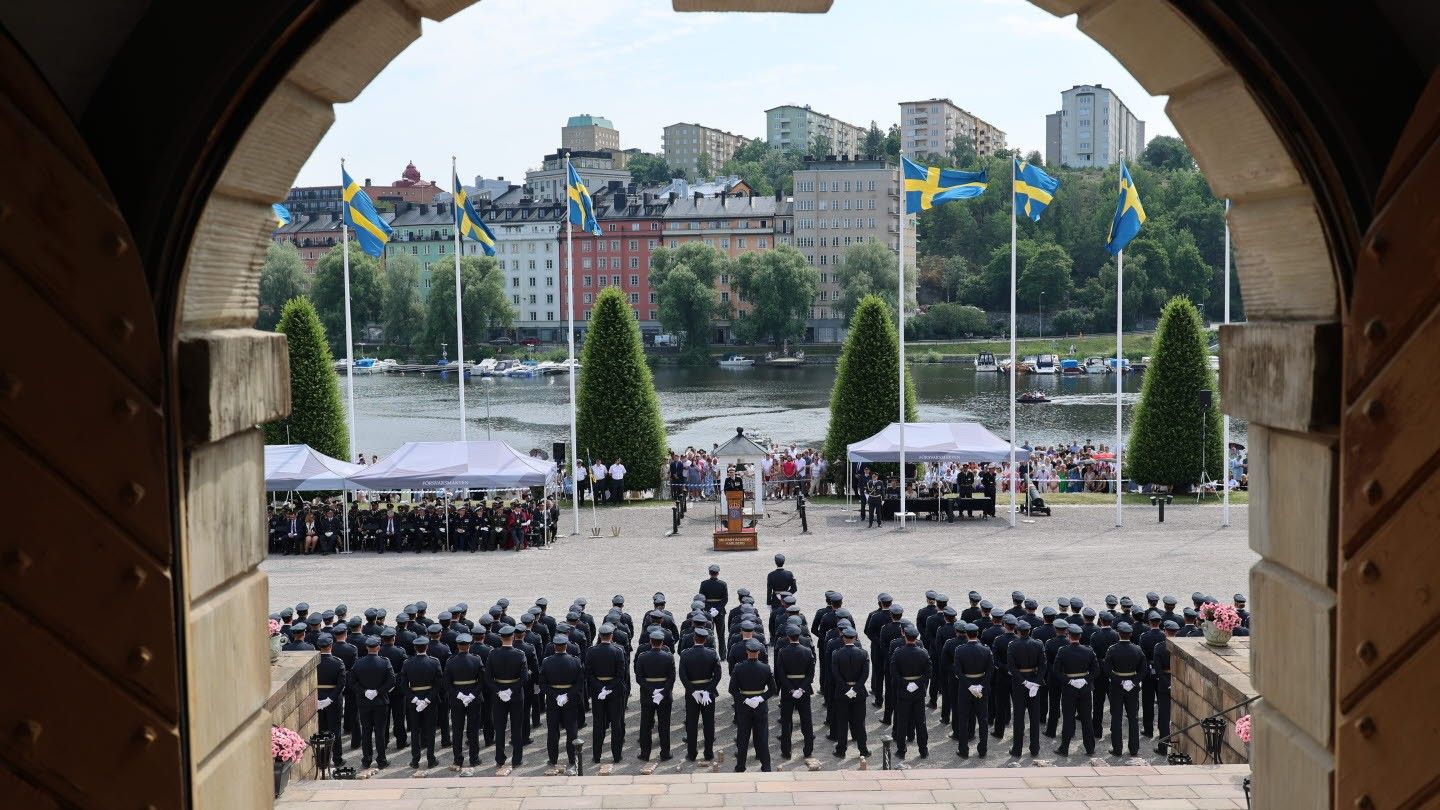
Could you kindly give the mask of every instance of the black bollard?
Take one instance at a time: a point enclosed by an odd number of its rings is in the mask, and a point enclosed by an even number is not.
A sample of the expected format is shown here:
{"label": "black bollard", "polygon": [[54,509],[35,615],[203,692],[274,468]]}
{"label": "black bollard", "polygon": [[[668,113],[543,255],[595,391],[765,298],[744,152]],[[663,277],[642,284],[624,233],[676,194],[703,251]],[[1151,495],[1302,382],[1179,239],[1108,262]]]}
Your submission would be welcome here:
{"label": "black bollard", "polygon": [[802,534],[808,534],[808,522],[806,514],[806,501],[803,492],[797,491],[796,496],[796,505],[798,514],[801,522]]}
{"label": "black bollard", "polygon": [[578,776],[584,776],[584,740],[578,737],[575,744],[576,756],[576,771]]}
{"label": "black bollard", "polygon": [[1162,495],[1152,495],[1150,499],[1153,505],[1157,505],[1158,509],[1158,523],[1165,523],[1165,508],[1166,504],[1172,502],[1174,496],[1167,494]]}
{"label": "black bollard", "polygon": [[672,529],[671,536],[678,535],[679,531],[681,516],[681,508],[677,505],[672,506]]}
{"label": "black bollard", "polygon": [[892,770],[891,748],[893,741],[892,735],[885,735],[881,737],[882,747],[882,770]]}

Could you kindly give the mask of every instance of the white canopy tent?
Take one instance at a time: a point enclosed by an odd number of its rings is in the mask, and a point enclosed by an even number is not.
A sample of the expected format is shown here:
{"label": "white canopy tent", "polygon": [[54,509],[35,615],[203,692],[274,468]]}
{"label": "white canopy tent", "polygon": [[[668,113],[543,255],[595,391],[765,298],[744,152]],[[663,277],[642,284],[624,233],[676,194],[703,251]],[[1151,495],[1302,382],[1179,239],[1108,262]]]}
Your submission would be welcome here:
{"label": "white canopy tent", "polygon": [[290,492],[344,489],[350,477],[365,469],[363,465],[353,464],[327,456],[304,444],[294,445],[265,445],[265,486],[268,491],[285,491]]}
{"label": "white canopy tent", "polygon": [[757,515],[764,515],[764,497],[763,462],[768,454],[766,449],[745,435],[743,428],[736,428],[736,435],[715,449],[713,454],[723,465],[745,463],[753,475],[755,495],[753,513]]}
{"label": "white canopy tent", "polygon": [[[904,448],[906,461],[947,462],[1003,462],[1009,458],[1010,444],[992,433],[979,423],[959,422],[955,423],[905,423]],[[898,462],[900,458],[901,427],[898,422],[889,425],[878,433],[866,439],[848,445],[847,454],[850,461],[875,463]]]}
{"label": "white canopy tent", "polygon": [[482,488],[487,489],[512,489],[546,485],[551,475],[551,462],[532,458],[499,441],[470,441],[466,442],[409,442],[376,463],[365,467],[348,479],[347,488],[354,490],[391,490],[410,489],[425,490]]}

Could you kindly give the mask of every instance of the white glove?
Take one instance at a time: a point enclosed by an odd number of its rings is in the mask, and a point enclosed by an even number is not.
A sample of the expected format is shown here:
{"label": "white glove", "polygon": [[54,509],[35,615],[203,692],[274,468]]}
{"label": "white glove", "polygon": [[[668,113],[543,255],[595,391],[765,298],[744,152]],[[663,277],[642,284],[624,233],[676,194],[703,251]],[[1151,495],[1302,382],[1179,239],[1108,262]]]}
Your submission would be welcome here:
{"label": "white glove", "polygon": [[422,712],[426,710],[431,703],[430,699],[422,699],[416,708],[418,712]]}
{"label": "white glove", "polygon": [[1068,680],[1069,685],[1077,689],[1083,689],[1086,685],[1087,681],[1083,678],[1074,678]]}
{"label": "white glove", "polygon": [[656,705],[658,705],[664,701],[664,692],[661,688],[652,689],[652,702]]}
{"label": "white glove", "polygon": [[555,698],[555,702],[557,706],[565,706],[569,701],[568,694],[562,693]]}
{"label": "white glove", "polygon": [[797,699],[801,699],[804,695],[804,690],[800,688],[792,690],[792,698]]}
{"label": "white glove", "polygon": [[718,609],[712,607],[709,610],[709,615],[712,617],[716,617],[719,613]]}
{"label": "white glove", "polygon": [[907,683],[906,691],[912,693],[917,691],[919,687],[916,682],[912,681]]}
{"label": "white glove", "polygon": [[982,698],[984,687],[980,685],[973,685],[968,687],[968,691],[977,699]]}
{"label": "white glove", "polygon": [[541,687],[538,683],[537,683],[532,686],[532,693],[539,696]]}
{"label": "white glove", "polygon": [[502,702],[509,702],[512,697],[512,689],[504,689],[496,693]]}
{"label": "white glove", "polygon": [[421,701],[418,697],[412,697],[411,700],[412,704],[416,707],[417,711],[421,709],[420,705]]}
{"label": "white glove", "polygon": [[756,695],[746,698],[744,702],[753,709],[758,707],[764,700],[763,696]]}
{"label": "white glove", "polygon": [[323,710],[329,707],[334,701],[330,698],[325,698],[317,701],[317,710]]}
{"label": "white glove", "polygon": [[1123,689],[1127,692],[1133,690],[1134,686],[1133,680],[1124,680],[1121,685]]}
{"label": "white glove", "polygon": [[607,698],[613,691],[608,687],[602,687],[596,696],[596,700],[603,700]]}
{"label": "white glove", "polygon": [[379,693],[373,689],[369,689],[364,692],[365,697],[369,700],[375,700],[378,696]]}
{"label": "white glove", "polygon": [[706,705],[706,701],[708,697],[708,692],[705,690],[696,690],[692,692],[692,698],[700,705]]}
{"label": "white glove", "polygon": [[854,699],[857,697],[857,693],[855,691],[852,686],[844,695],[849,699]]}
{"label": "white glove", "polygon": [[1041,686],[1037,683],[1026,681],[1022,684],[1028,690],[1029,696],[1032,698],[1036,696],[1040,687]]}
{"label": "white glove", "polygon": [[468,707],[469,704],[474,701],[475,697],[473,695],[465,693],[459,693],[458,698],[461,702],[463,706]]}
{"label": "white glove", "polygon": [[701,690],[702,699],[700,701],[701,705],[710,705],[713,701],[711,694],[708,690]]}

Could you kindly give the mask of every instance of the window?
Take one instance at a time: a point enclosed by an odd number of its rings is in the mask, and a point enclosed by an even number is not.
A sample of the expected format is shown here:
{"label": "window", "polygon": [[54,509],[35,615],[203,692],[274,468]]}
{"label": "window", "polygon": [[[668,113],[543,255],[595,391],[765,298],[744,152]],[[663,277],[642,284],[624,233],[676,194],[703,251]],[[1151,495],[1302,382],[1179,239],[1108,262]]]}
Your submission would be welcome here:
{"label": "window", "polygon": [[[612,278],[612,285],[617,287],[621,286],[621,275],[613,275]],[[615,260],[615,268],[618,269],[618,260]]]}
{"label": "window", "polygon": [[583,294],[583,303],[588,304],[593,303],[593,294],[588,292]]}
{"label": "window", "polygon": [[633,292],[629,294],[629,303],[633,305],[639,305],[639,294]]}
{"label": "window", "polygon": [[867,184],[867,190],[872,192],[876,190],[876,180],[869,180]]}
{"label": "window", "polygon": [[536,260],[532,259],[528,261],[528,269],[533,270],[537,270],[537,265]]}
{"label": "window", "polygon": [[658,314],[656,309],[649,309],[649,320],[653,321],[658,320]]}
{"label": "window", "polygon": [[745,237],[737,237],[736,240],[737,244],[737,248],[742,249],[746,248],[746,241]]}
{"label": "window", "polygon": [[631,223],[630,228],[631,231],[640,231],[640,223]]}
{"label": "window", "polygon": [[512,296],[513,303],[518,306],[521,302],[521,298],[518,294]]}
{"label": "window", "polygon": [[546,259],[545,262],[545,269],[550,270],[554,269],[554,259]]}
{"label": "window", "polygon": [[822,254],[820,257],[820,265],[823,266],[827,265],[827,256]]}
{"label": "window", "polygon": [[582,286],[587,288],[592,286],[592,275],[583,275],[583,282]]}
{"label": "window", "polygon": [[534,277],[530,277],[528,280],[528,286],[533,287],[537,287],[537,279]]}
{"label": "window", "polygon": [[516,277],[512,277],[512,287],[520,287],[520,280],[518,276]]}
{"label": "window", "polygon": [[536,295],[532,294],[528,297],[530,305],[534,305],[538,303]]}
{"label": "window", "polygon": [[647,249],[652,250],[652,251],[656,248],[657,240],[653,239],[647,240]]}
{"label": "window", "polygon": [[546,294],[546,304],[554,304],[554,294]]}
{"label": "window", "polygon": [[867,209],[870,210],[875,210],[876,207],[874,199],[868,200]]}
{"label": "window", "polygon": [[438,245],[438,254],[444,255],[446,251],[446,245]]}
{"label": "window", "polygon": [[613,240],[609,242],[610,246],[610,250],[613,252],[620,252],[620,240]]}
{"label": "window", "polygon": [[588,241],[582,243],[582,252],[591,252],[592,248],[592,244]]}
{"label": "window", "polygon": [[592,269],[592,260],[588,258],[584,258],[582,261],[582,269]]}
{"label": "window", "polygon": [[583,320],[587,321],[590,319],[590,315],[591,311],[588,309],[583,310]]}
{"label": "window", "polygon": [[607,242],[602,240],[597,243],[597,252],[606,252]]}
{"label": "window", "polygon": [[608,285],[608,277],[604,275],[599,275],[597,278],[597,286],[602,289]]}
{"label": "window", "polygon": [[[648,296],[648,302],[652,304],[658,303],[658,292],[651,291]],[[654,317],[652,314],[652,318]]]}
{"label": "window", "polygon": [[546,320],[551,321],[555,320],[554,311],[546,311]]}
{"label": "window", "polygon": [[766,248],[768,240],[764,237],[757,237],[757,248]]}
{"label": "window", "polygon": [[[611,269],[621,269],[621,259],[617,257],[610,260],[610,265]],[[615,285],[618,286],[619,285],[618,276],[616,278]]]}
{"label": "window", "polygon": [[650,225],[650,230],[655,231],[660,230],[660,222],[651,222]]}
{"label": "window", "polygon": [[821,180],[819,183],[819,192],[826,192],[828,189],[828,181]]}
{"label": "window", "polygon": [[721,301],[727,303],[730,301],[730,293],[726,291],[721,291]]}
{"label": "window", "polygon": [[844,191],[847,192],[851,191],[851,181],[846,180],[848,181],[844,181],[843,188]]}
{"label": "window", "polygon": [[[629,276],[629,285],[632,287],[639,287],[639,277],[636,273]],[[638,264],[638,259],[633,259],[632,257],[631,261],[637,263],[631,265],[635,268]]]}
{"label": "window", "polygon": [[840,257],[837,255],[832,255],[831,260],[832,264],[836,265],[840,265]]}
{"label": "window", "polygon": [[538,313],[534,311],[530,311],[530,321],[534,321],[538,320]]}
{"label": "window", "polygon": [[630,251],[634,251],[638,250],[638,240],[628,240],[628,248]]}
{"label": "window", "polygon": [[720,248],[728,250],[730,246],[730,239],[727,237],[722,237],[720,240]]}

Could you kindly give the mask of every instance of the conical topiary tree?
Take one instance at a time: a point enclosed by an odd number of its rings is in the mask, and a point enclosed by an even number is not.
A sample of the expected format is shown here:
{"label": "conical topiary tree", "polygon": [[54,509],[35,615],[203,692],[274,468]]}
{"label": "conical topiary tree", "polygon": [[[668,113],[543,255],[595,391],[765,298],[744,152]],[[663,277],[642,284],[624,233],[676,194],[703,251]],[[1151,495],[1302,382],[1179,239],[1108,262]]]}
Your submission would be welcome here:
{"label": "conical topiary tree", "polygon": [[[891,318],[889,306],[881,297],[871,294],[861,299],[851,317],[830,400],[830,419],[825,446],[825,456],[833,464],[845,464],[847,445],[873,435],[897,420],[899,365],[897,332]],[[906,375],[906,422],[917,421],[913,377]]]}
{"label": "conical topiary tree", "polygon": [[308,299],[298,296],[284,305],[276,330],[286,335],[289,355],[291,398],[290,417],[264,425],[267,444],[306,444],[321,453],[343,460],[351,460],[344,410],[341,405],[340,390],[324,329],[313,306]]}
{"label": "conical topiary tree", "polygon": [[[1165,485],[1180,488],[1199,483],[1202,465],[1202,435],[1204,472],[1210,480],[1218,480],[1224,468],[1220,412],[1214,375],[1209,369],[1204,331],[1198,311],[1188,299],[1175,296],[1164,306],[1153,344],[1151,361],[1145,373],[1141,396],[1124,461],[1126,477],[1138,483]],[[1211,407],[1202,410],[1200,400],[1201,389],[1212,391]]]}
{"label": "conical topiary tree", "polygon": [[594,302],[582,353],[577,402],[578,453],[582,463],[588,458],[598,458],[608,465],[619,457],[626,468],[625,485],[626,490],[658,489],[667,455],[667,439],[651,374],[644,355],[639,327],[632,309],[618,288],[610,287],[600,293]]}

